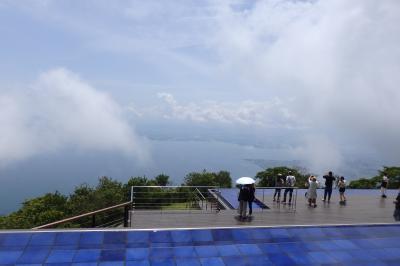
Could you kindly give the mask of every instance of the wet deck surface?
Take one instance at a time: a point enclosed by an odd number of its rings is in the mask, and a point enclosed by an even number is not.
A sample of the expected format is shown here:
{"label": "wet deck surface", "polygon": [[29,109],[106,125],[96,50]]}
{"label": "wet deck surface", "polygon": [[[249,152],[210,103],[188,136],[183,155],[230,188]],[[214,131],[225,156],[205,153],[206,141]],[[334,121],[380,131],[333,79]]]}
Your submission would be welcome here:
{"label": "wet deck surface", "polygon": [[375,190],[358,192],[354,191],[348,191],[347,196],[347,203],[343,206],[339,204],[339,196],[337,190],[333,192],[332,198],[330,203],[325,203],[320,200],[324,190],[318,190],[317,208],[308,207],[304,194],[305,190],[299,190],[297,200],[296,209],[287,205],[280,204],[272,202],[272,198],[271,191],[265,193],[263,198],[260,193],[258,197],[261,201],[264,197],[264,203],[272,209],[253,211],[253,217],[246,221],[241,221],[237,219],[237,212],[234,210],[222,210],[218,213],[198,211],[134,211],[131,216],[132,221],[131,226],[138,229],[161,228],[190,228],[213,227],[252,226],[271,226],[294,225],[319,225],[342,224],[391,223],[395,222],[393,216],[394,206],[393,202],[397,194],[397,190],[388,192],[388,197],[384,199],[380,197],[379,191]]}

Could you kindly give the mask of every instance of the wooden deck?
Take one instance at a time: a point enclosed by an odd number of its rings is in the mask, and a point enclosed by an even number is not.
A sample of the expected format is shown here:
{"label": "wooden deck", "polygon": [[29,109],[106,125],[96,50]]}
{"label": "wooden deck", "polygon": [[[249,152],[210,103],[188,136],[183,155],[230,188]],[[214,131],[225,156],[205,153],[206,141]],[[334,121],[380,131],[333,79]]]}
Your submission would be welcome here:
{"label": "wooden deck", "polygon": [[[199,211],[133,211],[131,214],[131,227],[136,229],[177,228],[229,227],[246,226],[266,226],[299,225],[365,224],[390,223],[395,222],[393,215],[394,207],[393,200],[396,198],[392,195],[385,199],[380,198],[377,190],[370,195],[357,195],[347,196],[348,200],[345,206],[340,205],[337,193],[332,196],[331,203],[325,203],[321,201],[321,197],[317,200],[318,208],[312,208],[308,207],[304,194],[299,193],[297,201],[296,211],[286,205],[274,203],[269,199],[264,198],[264,203],[271,209],[254,212],[251,220],[245,221],[238,221],[236,210],[222,210],[218,213]],[[322,194],[319,190],[319,196]]]}

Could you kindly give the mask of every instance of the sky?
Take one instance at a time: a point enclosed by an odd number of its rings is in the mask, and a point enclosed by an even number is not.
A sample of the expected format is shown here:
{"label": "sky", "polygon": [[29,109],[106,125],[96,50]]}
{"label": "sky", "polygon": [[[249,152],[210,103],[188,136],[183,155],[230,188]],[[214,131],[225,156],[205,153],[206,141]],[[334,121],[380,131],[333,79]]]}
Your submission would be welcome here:
{"label": "sky", "polygon": [[103,0],[71,1],[18,1],[0,0],[0,178],[7,179],[7,169],[17,168],[29,160],[45,156],[62,158],[66,152],[77,154],[84,160],[86,154],[116,154],[146,168],[151,166],[158,151],[151,148],[151,140],[171,139],[231,142],[243,145],[285,148],[292,158],[304,160],[311,171],[318,172],[336,168],[351,158],[373,157],[386,165],[398,165],[400,156],[400,88],[400,2],[396,0],[335,0],[195,1],[186,0],[168,1],[107,1]]}

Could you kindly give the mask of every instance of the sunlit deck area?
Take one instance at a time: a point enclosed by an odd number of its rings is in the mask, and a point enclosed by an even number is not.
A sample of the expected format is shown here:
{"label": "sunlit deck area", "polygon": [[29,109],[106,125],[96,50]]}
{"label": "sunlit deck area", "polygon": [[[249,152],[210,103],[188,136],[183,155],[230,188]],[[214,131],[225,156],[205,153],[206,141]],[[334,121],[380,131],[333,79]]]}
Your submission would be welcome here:
{"label": "sunlit deck area", "polygon": [[397,194],[397,190],[388,191],[388,198],[381,198],[379,190],[347,190],[347,200],[346,205],[340,205],[338,191],[334,190],[330,203],[325,203],[321,201],[323,194],[323,189],[318,190],[317,208],[312,208],[307,205],[307,200],[304,195],[306,190],[298,190],[297,201],[295,206],[291,206],[280,203],[273,202],[273,190],[266,190],[264,193],[258,192],[256,197],[266,204],[270,209],[253,208],[253,214],[251,218],[245,221],[240,221],[237,217],[237,211],[229,209],[216,212],[210,212],[190,210],[135,210],[131,212],[131,221],[130,226],[137,229],[152,228],[191,228],[214,227],[250,226],[315,225],[358,224],[370,224],[391,223],[395,222],[393,216],[394,206],[393,201]]}

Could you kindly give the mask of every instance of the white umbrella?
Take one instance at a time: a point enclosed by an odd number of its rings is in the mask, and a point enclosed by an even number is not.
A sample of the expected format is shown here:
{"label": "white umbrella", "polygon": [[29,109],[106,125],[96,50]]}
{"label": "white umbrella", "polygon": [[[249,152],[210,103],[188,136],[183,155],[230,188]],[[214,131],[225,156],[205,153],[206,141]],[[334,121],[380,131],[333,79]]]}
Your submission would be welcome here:
{"label": "white umbrella", "polygon": [[236,183],[241,185],[254,184],[255,182],[255,180],[253,178],[249,177],[242,177],[238,179],[237,178]]}

